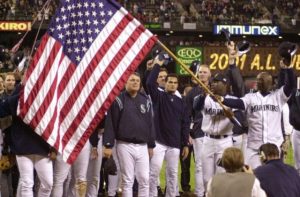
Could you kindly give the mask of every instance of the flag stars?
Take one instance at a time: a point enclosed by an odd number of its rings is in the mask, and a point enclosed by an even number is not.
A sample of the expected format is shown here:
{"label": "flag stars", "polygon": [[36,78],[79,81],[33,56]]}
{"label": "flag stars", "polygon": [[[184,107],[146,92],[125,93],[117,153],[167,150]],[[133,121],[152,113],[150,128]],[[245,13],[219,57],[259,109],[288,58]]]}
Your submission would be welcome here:
{"label": "flag stars", "polygon": [[59,31],[62,29],[61,25],[58,25],[57,28]]}
{"label": "flag stars", "polygon": [[59,39],[63,39],[63,37],[64,37],[62,33],[59,34]]}
{"label": "flag stars", "polygon": [[70,48],[67,49],[68,53],[72,53],[72,49]]}
{"label": "flag stars", "polygon": [[82,17],[83,16],[82,12],[79,11],[77,15],[78,17]]}
{"label": "flag stars", "polygon": [[91,24],[90,20],[86,20],[86,24],[89,26]]}
{"label": "flag stars", "polygon": [[101,21],[101,24],[105,25],[106,23],[106,22],[103,18]]}
{"label": "flag stars", "polygon": [[87,2],[85,2],[84,5],[85,8],[88,8],[89,6]]}
{"label": "flag stars", "polygon": [[83,52],[86,52],[87,50],[88,49],[84,46],[82,49]]}
{"label": "flag stars", "polygon": [[75,26],[78,24],[74,21],[73,20],[71,26],[75,27]]}
{"label": "flag stars", "polygon": [[98,25],[100,23],[96,20],[94,20],[93,23],[94,25]]}
{"label": "flag stars", "polygon": [[71,17],[74,18],[76,17],[76,14],[75,13],[71,13]]}
{"label": "flag stars", "polygon": [[58,16],[55,20],[57,21],[55,22],[59,22],[60,20],[60,18]]}
{"label": "flag stars", "polygon": [[92,30],[90,29],[88,29],[87,32],[88,34],[92,34]]}
{"label": "flag stars", "polygon": [[93,38],[91,37],[89,37],[88,40],[88,42],[92,43],[93,42]]}
{"label": "flag stars", "polygon": [[92,11],[92,16],[96,17],[97,15],[96,11]]}
{"label": "flag stars", "polygon": [[105,12],[103,11],[101,11],[100,14],[102,17],[105,16]]}
{"label": "flag stars", "polygon": [[87,17],[90,15],[89,11],[86,11],[85,14],[86,18]]}
{"label": "flag stars", "polygon": [[81,40],[81,43],[85,44],[86,42],[86,41],[83,37]]}
{"label": "flag stars", "polygon": [[100,2],[99,5],[100,8],[103,8],[104,6],[102,2]]}
{"label": "flag stars", "polygon": [[65,8],[63,6],[61,9],[62,14],[63,13],[65,12]]}
{"label": "flag stars", "polygon": [[80,3],[78,3],[77,6],[77,8],[80,8],[78,9],[82,8],[82,4]]}
{"label": "flag stars", "polygon": [[93,1],[91,4],[92,9],[93,8],[97,7],[96,6],[96,5]]}
{"label": "flag stars", "polygon": [[113,13],[110,9],[107,14],[110,16],[114,15],[113,14]]}
{"label": "flag stars", "polygon": [[76,60],[79,62],[81,60],[80,56],[76,56]]}
{"label": "flag stars", "polygon": [[78,25],[81,26],[83,26],[84,22],[83,24],[83,21],[79,20],[81,21],[78,21]]}
{"label": "flag stars", "polygon": [[72,33],[73,35],[77,35],[78,32],[77,32],[75,28]]}
{"label": "flag stars", "polygon": [[70,45],[72,43],[70,39],[67,39],[66,43]]}
{"label": "flag stars", "polygon": [[84,34],[84,30],[82,28],[81,30],[80,28],[79,33],[83,35]]}
{"label": "flag stars", "polygon": [[78,44],[79,41],[78,41],[76,37],[73,41],[74,44]]}
{"label": "flag stars", "polygon": [[75,47],[75,51],[74,49],[75,53],[79,53],[80,51],[81,50],[77,47]]}
{"label": "flag stars", "polygon": [[101,32],[100,31],[99,28],[96,28],[95,31],[97,34]]}
{"label": "flag stars", "polygon": [[68,11],[71,11],[72,10],[72,6],[70,5],[68,5],[67,8]]}

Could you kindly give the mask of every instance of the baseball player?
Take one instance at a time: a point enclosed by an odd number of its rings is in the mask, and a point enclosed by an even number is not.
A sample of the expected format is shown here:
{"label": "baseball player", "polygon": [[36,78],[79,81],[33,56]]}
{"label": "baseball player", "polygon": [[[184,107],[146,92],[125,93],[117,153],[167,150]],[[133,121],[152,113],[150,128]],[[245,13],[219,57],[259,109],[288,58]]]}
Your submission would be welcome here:
{"label": "baseball player", "polygon": [[[202,122],[201,128],[205,135],[203,139],[203,147],[201,153],[201,159],[203,171],[203,177],[205,188],[207,184],[210,179],[217,171],[221,171],[221,167],[217,169],[217,161],[222,157],[223,150],[233,145],[232,137],[234,125],[231,122],[224,114],[222,107],[210,96],[206,96],[205,94],[201,94],[194,98],[194,107],[195,113],[201,112],[203,117]],[[235,46],[234,42],[230,42],[227,47],[229,54],[229,67],[228,74],[231,78],[233,92],[235,97],[242,93],[243,85],[243,81],[240,73],[236,67],[235,62],[236,53]],[[234,98],[228,94],[229,79],[224,75],[220,74],[216,74],[212,80],[211,89],[214,94],[219,95],[225,96],[227,98]]]}
{"label": "baseball player", "polygon": [[281,126],[281,114],[283,105],[287,102],[289,97],[291,93],[294,82],[294,74],[292,69],[284,64],[282,60],[280,62],[280,66],[283,72],[285,72],[287,76],[284,86],[279,89],[272,91],[272,77],[269,73],[265,72],[258,74],[257,79],[257,93],[250,93],[246,94],[243,98],[239,99],[231,99],[225,98],[223,102],[226,105],[230,107],[245,110],[246,112],[248,124],[248,139],[246,153],[246,163],[252,167],[253,169],[261,165],[259,160],[258,149],[263,143],[273,143],[280,147],[283,141],[283,138]]}
{"label": "baseball player", "polygon": [[[193,110],[193,102],[195,97],[200,94],[204,94],[202,87],[200,85],[196,85],[198,86],[193,87],[191,91],[187,94],[186,98],[186,102],[189,118],[190,116],[191,122],[191,130],[190,134],[192,138],[192,142],[194,150],[195,166],[195,196],[200,197],[204,196],[205,188],[204,189],[203,178],[203,174],[201,157],[201,153],[203,145],[203,140],[204,134],[201,128],[202,123],[202,119],[203,117],[201,111],[199,111]],[[208,66],[203,64],[201,66],[199,61],[193,61],[191,67],[192,70],[196,73],[199,80],[207,86],[209,86],[209,80],[211,76],[211,74],[210,70]]]}
{"label": "baseball player", "polygon": [[151,103],[149,98],[147,95],[140,92],[141,80],[138,73],[130,75],[125,87],[126,91],[121,94],[112,105],[108,113],[105,124],[104,139],[104,156],[109,158],[112,154],[112,147],[116,146],[117,153],[120,165],[122,180],[122,196],[127,197],[133,197],[133,192],[132,190],[134,182],[134,178],[136,177],[138,184],[138,190],[139,196],[149,196],[149,157],[151,157],[153,153],[153,149],[155,145],[155,137],[153,121],[153,113]]}
{"label": "baseball player", "polygon": [[156,147],[154,148],[153,155],[150,166],[150,196],[157,196],[157,181],[164,159],[166,160],[167,184],[166,196],[175,196],[177,183],[178,161],[180,153],[180,148],[182,144],[184,146],[182,155],[184,159],[188,154],[188,146],[189,123],[185,105],[182,99],[175,95],[175,93],[178,87],[178,77],[173,74],[169,74],[166,79],[165,91],[159,91],[156,82],[160,68],[163,64],[165,60],[154,59],[154,66],[147,80],[147,88],[153,102],[154,108],[156,108],[158,117],[157,116],[156,143]]}

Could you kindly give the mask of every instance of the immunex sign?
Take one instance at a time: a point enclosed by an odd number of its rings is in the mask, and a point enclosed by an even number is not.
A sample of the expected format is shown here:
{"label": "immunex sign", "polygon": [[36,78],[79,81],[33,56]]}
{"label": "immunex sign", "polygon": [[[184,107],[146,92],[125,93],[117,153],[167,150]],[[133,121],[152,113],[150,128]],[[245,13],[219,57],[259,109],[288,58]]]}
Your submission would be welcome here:
{"label": "immunex sign", "polygon": [[31,26],[32,26],[30,21],[0,21],[0,31],[27,31],[31,30]]}
{"label": "immunex sign", "polygon": [[215,35],[219,33],[221,29],[228,29],[231,34],[234,35],[254,35],[258,36],[262,35],[267,36],[277,36],[280,34],[280,30],[279,26],[267,25],[214,25],[213,32]]}
{"label": "immunex sign", "polygon": [[[203,54],[202,53],[202,48],[200,47],[183,47],[179,46],[177,47],[176,48],[176,55],[178,59],[187,66],[189,67],[191,63],[195,60],[197,60],[201,62],[203,62],[202,59]],[[183,69],[181,67],[177,62],[176,64],[176,73],[179,75],[188,75],[188,73]]]}

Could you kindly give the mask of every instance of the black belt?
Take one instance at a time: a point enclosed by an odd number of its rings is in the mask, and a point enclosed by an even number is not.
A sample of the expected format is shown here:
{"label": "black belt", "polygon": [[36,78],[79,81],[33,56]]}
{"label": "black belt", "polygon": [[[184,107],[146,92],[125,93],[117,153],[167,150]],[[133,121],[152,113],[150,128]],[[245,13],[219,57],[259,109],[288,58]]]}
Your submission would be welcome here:
{"label": "black belt", "polygon": [[206,134],[204,135],[210,138],[217,139],[221,139],[226,138],[230,135],[212,135]]}

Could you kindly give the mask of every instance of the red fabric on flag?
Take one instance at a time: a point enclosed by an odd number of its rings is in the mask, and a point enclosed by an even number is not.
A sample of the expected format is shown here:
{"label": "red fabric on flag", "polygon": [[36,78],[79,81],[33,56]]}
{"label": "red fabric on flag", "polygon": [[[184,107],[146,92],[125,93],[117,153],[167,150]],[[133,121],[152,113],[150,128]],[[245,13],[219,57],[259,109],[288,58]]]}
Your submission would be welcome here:
{"label": "red fabric on flag", "polygon": [[18,115],[52,146],[56,148],[62,155],[64,160],[71,164],[75,161],[78,155],[91,134],[101,120],[115,98],[123,88],[129,76],[137,67],[155,44],[156,38],[125,10],[113,1],[94,0],[84,1],[67,0],[58,10],[40,44],[26,73],[26,81],[20,95],[18,110]]}

